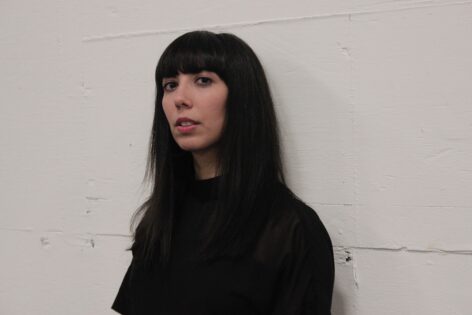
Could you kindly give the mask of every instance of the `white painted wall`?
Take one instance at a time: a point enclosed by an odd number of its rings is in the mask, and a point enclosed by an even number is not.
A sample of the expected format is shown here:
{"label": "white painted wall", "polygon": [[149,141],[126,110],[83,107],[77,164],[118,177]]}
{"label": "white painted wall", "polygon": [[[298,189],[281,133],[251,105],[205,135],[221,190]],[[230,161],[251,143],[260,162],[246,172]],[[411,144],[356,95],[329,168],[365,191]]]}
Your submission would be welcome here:
{"label": "white painted wall", "polygon": [[472,314],[472,1],[310,1],[250,0],[160,1],[1,1],[0,8],[0,315],[114,314],[110,307],[131,257],[124,249],[129,245],[128,219],[147,193],[141,184],[153,111],[155,65],[164,47],[183,32],[199,28],[232,32],[246,40],[259,55],[269,75],[280,119],[291,187],[319,213],[333,238],[337,260],[334,315],[395,314]]}

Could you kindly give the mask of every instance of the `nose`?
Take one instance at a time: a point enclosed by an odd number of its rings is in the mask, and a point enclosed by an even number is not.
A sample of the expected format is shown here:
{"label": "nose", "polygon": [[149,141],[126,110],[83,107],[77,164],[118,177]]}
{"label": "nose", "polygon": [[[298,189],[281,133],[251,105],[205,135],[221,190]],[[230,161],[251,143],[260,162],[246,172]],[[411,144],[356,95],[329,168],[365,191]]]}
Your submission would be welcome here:
{"label": "nose", "polygon": [[178,110],[182,107],[190,107],[192,106],[190,94],[190,91],[185,82],[181,82],[178,86],[174,92],[174,103]]}

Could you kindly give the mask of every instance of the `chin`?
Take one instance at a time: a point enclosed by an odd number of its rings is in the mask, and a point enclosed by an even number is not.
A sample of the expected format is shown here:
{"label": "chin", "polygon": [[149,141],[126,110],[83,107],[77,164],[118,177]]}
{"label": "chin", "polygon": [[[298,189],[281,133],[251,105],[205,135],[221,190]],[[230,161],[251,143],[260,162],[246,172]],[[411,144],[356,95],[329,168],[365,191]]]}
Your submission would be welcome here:
{"label": "chin", "polygon": [[193,144],[185,143],[186,144],[180,143],[178,143],[179,146],[182,150],[191,152],[196,151],[197,151],[201,150],[205,148],[204,146],[201,146]]}
{"label": "chin", "polygon": [[190,152],[203,152],[207,151],[213,147],[210,145],[205,145],[187,144],[179,144],[179,146],[182,150]]}

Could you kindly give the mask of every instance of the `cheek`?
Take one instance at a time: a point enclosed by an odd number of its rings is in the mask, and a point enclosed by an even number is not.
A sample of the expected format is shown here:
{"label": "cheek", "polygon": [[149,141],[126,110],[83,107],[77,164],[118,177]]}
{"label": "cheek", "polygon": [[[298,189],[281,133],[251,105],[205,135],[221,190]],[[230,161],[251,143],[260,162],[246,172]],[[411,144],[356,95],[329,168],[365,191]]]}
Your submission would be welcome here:
{"label": "cheek", "polygon": [[212,101],[212,104],[214,104],[213,108],[215,112],[215,114],[219,117],[218,121],[220,121],[224,120],[224,116],[226,111],[227,95],[227,90],[225,89],[221,89],[223,90],[219,91]]}
{"label": "cheek", "polygon": [[210,109],[211,113],[210,115],[212,116],[211,121],[213,122],[213,126],[218,127],[223,123],[226,110],[226,98],[225,98],[221,96],[219,97],[214,97],[210,102],[212,105]]}
{"label": "cheek", "polygon": [[162,104],[162,108],[165,115],[168,121],[169,121],[171,117],[169,116],[171,115],[170,104],[168,100],[163,99]]}
{"label": "cheek", "polygon": [[226,113],[226,100],[224,99],[219,99],[217,103],[215,103],[216,106],[212,109],[214,109],[213,114],[213,124],[214,130],[217,136],[221,133],[224,126],[225,117]]}

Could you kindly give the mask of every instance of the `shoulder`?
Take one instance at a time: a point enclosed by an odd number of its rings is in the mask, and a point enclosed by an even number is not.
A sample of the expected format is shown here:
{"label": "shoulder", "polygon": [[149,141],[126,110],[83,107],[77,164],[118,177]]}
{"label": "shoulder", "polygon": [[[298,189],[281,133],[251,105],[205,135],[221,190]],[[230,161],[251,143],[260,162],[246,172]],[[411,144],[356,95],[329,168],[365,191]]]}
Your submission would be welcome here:
{"label": "shoulder", "polygon": [[328,232],[316,211],[302,200],[289,188],[285,184],[279,183],[274,198],[270,216],[261,239],[264,248],[274,249],[271,251],[265,251],[281,258],[297,256],[302,257],[308,254],[312,258],[321,259],[331,263],[333,254],[332,243]]}
{"label": "shoulder", "polygon": [[[299,268],[303,270],[305,275],[312,274],[318,284],[325,288],[332,289],[334,278],[334,255],[332,243],[330,236],[324,224],[315,210],[298,197],[294,192],[290,190],[287,186],[282,185],[280,194],[283,200],[281,209],[290,225],[291,229],[287,230],[287,238],[285,241],[285,245],[288,250],[285,254],[285,265],[290,269],[295,269]],[[282,220],[279,224],[284,224]]]}
{"label": "shoulder", "polygon": [[292,226],[292,228],[296,229],[298,234],[304,238],[310,243],[316,243],[317,240],[329,243],[328,245],[331,246],[331,240],[326,228],[315,209],[301,199],[288,187],[284,184],[279,184],[277,196],[276,210],[275,212],[279,214],[274,218],[278,224],[286,225],[288,224]]}
{"label": "shoulder", "polygon": [[280,263],[277,267],[278,275],[277,298],[275,299],[274,314],[329,314],[334,283],[334,263],[332,243],[329,235],[324,225],[315,210],[299,198],[286,185],[280,185],[277,197],[277,215],[273,217],[272,225],[278,227],[282,235],[276,247],[283,251],[274,252]]}

